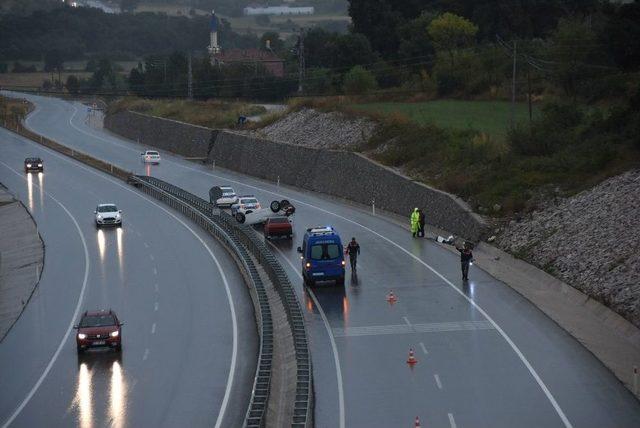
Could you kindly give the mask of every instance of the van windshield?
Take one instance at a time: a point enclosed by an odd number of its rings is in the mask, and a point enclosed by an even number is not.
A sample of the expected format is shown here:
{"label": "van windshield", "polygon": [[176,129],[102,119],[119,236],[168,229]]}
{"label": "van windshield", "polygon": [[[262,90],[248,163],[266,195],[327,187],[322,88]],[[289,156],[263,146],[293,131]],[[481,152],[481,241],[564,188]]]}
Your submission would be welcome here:
{"label": "van windshield", "polygon": [[319,244],[311,246],[311,260],[326,260],[335,259],[339,257],[341,253],[340,247],[336,244]]}

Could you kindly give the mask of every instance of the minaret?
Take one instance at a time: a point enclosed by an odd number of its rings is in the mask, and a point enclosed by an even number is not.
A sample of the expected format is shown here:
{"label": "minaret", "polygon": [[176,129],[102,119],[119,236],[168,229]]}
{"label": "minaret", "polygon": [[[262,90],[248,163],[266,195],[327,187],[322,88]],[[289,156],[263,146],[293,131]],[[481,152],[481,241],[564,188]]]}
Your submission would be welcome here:
{"label": "minaret", "polygon": [[208,50],[211,55],[216,54],[220,52],[220,47],[218,44],[218,34],[217,36],[218,21],[214,10],[212,10],[211,18],[210,23],[210,45],[208,46]]}

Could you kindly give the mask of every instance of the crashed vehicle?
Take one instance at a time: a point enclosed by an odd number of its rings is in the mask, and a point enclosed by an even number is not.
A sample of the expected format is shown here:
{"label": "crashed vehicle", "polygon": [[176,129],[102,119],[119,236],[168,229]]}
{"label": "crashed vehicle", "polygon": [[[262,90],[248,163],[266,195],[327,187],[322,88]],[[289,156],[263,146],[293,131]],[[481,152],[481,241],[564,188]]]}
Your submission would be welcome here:
{"label": "crashed vehicle", "polygon": [[269,218],[276,217],[283,217],[281,216],[290,217],[295,213],[295,207],[287,200],[276,201],[271,201],[269,208],[260,208],[252,210],[248,210],[244,212],[240,211],[232,212],[232,214],[239,223],[244,223],[252,225],[265,223]]}

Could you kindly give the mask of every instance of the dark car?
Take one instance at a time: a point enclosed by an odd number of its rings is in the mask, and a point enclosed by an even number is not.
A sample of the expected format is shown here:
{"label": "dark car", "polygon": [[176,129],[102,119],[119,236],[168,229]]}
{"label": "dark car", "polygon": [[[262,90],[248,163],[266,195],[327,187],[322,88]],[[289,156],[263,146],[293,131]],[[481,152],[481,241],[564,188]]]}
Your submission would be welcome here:
{"label": "dark car", "polygon": [[284,236],[288,238],[292,238],[292,226],[289,218],[285,216],[274,216],[266,219],[264,226],[264,236],[267,238],[278,236]]}
{"label": "dark car", "polygon": [[37,157],[30,157],[25,159],[24,164],[25,172],[36,171],[42,171],[44,170],[43,165],[43,160]]}
{"label": "dark car", "polygon": [[106,347],[120,351],[122,347],[121,342],[122,336],[121,327],[123,323],[119,321],[115,313],[111,310],[106,311],[86,311],[82,316],[78,325],[73,328],[77,328],[76,340],[78,353],[83,353],[86,349],[94,347]]}

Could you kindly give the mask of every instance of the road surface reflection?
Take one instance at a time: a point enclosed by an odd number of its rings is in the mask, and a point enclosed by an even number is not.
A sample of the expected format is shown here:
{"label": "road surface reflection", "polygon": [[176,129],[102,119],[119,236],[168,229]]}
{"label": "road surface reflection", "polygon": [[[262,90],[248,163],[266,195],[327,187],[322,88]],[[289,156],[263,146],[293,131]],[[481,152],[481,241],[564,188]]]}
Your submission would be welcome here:
{"label": "road surface reflection", "polygon": [[[120,355],[114,357],[111,351],[89,351],[79,359],[79,367],[77,391],[74,400],[74,404],[78,410],[78,425],[82,428],[90,428],[97,426],[123,427],[125,425],[127,410],[127,396],[128,388],[120,357]],[[106,394],[108,394],[108,408],[103,416],[100,411],[101,404],[106,402]]]}

